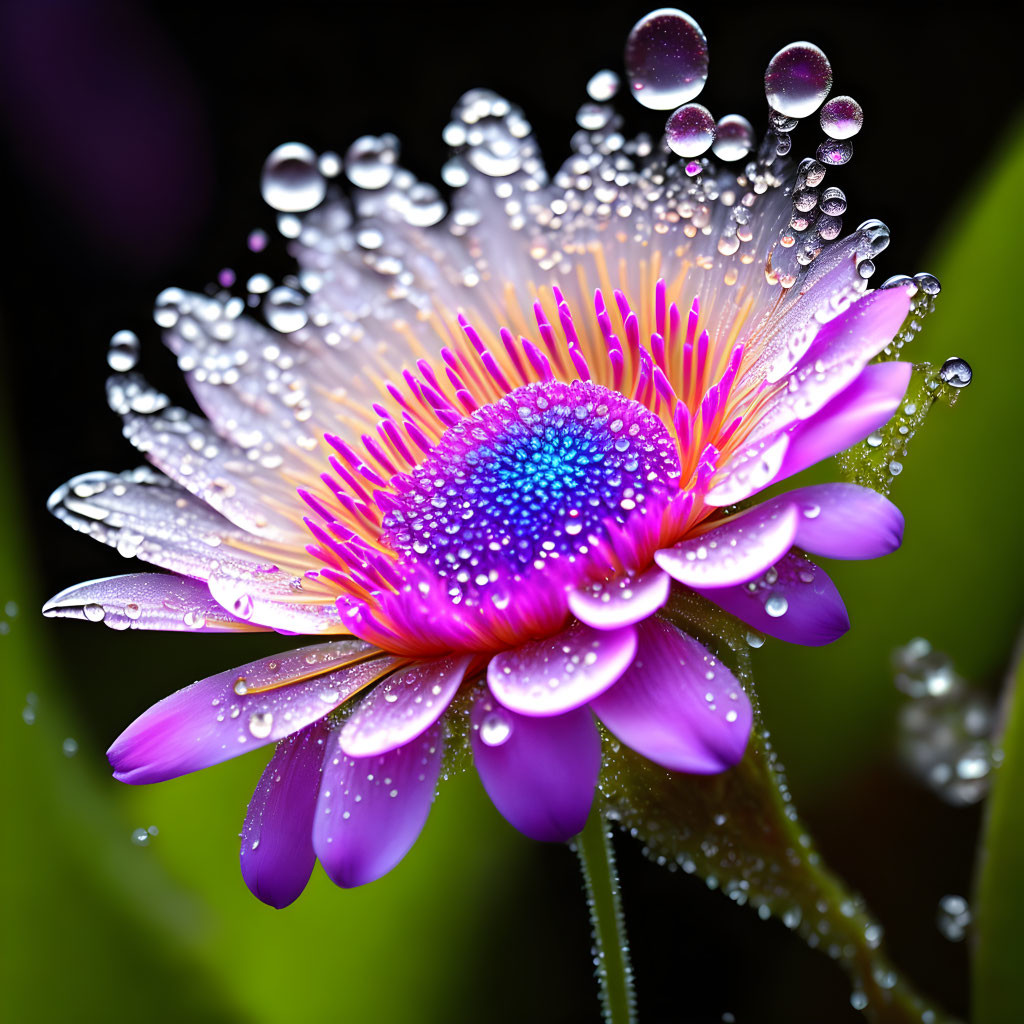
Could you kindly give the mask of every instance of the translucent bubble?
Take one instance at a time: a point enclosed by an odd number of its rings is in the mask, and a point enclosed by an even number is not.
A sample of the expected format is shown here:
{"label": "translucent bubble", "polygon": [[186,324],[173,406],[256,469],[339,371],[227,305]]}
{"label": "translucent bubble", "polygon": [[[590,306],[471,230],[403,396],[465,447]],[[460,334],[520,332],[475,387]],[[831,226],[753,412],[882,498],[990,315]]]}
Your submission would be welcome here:
{"label": "translucent bubble", "polygon": [[847,200],[844,192],[838,187],[831,186],[822,192],[819,205],[821,210],[826,214],[833,217],[837,217],[846,212],[847,206]]}
{"label": "translucent bubble", "polygon": [[110,340],[107,353],[107,363],[116,372],[128,372],[136,367],[139,356],[139,339],[135,333],[127,330],[122,330],[115,333]]}
{"label": "translucent bubble", "polygon": [[370,190],[380,189],[389,184],[394,174],[398,153],[398,142],[395,136],[389,134],[382,136],[364,136],[355,140],[346,152],[344,163],[346,176],[357,187]]}
{"label": "translucent bubble", "polygon": [[826,139],[817,147],[816,156],[818,161],[828,166],[839,166],[847,163],[852,158],[853,152],[852,143],[846,140]]}
{"label": "translucent bubble", "polygon": [[613,71],[605,69],[597,72],[587,83],[586,90],[591,99],[599,103],[607,102],[617,94],[620,86],[619,76]]}
{"label": "translucent bubble", "polygon": [[679,156],[690,158],[699,156],[708,150],[714,141],[716,128],[714,118],[703,105],[692,103],[680,107],[670,117],[666,125],[666,140],[670,149]]}
{"label": "translucent bubble", "polygon": [[827,96],[832,84],[832,69],[826,56],[820,48],[809,42],[794,42],[781,49],[770,61],[765,73],[765,90],[768,101],[772,109],[788,117],[803,118],[813,113]]}
{"label": "translucent bubble", "polygon": [[284,286],[279,286],[272,289],[267,295],[263,303],[263,311],[269,325],[274,329],[282,333],[291,333],[305,326],[308,321],[308,314],[305,308],[303,296],[297,290]]}
{"label": "translucent bubble", "polygon": [[647,14],[634,25],[627,39],[624,62],[632,93],[635,99],[648,109],[665,110],[672,109],[697,97],[706,83],[708,71],[708,53],[706,36],[694,19],[678,9],[660,8]]}
{"label": "translucent bubble", "polygon": [[863,123],[863,108],[853,97],[843,95],[832,98],[825,103],[820,112],[820,125],[825,134],[834,139],[841,140],[852,138],[861,130]]}
{"label": "translucent bubble", "polygon": [[744,159],[753,147],[755,141],[753,128],[749,121],[740,115],[733,114],[724,116],[717,122],[715,139],[712,145],[712,152],[721,160],[729,162]]}
{"label": "translucent bubble", "polygon": [[309,147],[300,143],[285,143],[274,149],[264,164],[261,180],[261,193],[265,202],[274,209],[284,212],[301,212],[309,210],[318,205],[326,195],[326,181],[318,169],[316,153]]}
{"label": "translucent bubble", "polygon": [[940,381],[952,387],[961,388],[968,386],[972,379],[972,368],[965,360],[959,357],[951,357],[944,362],[939,372]]}

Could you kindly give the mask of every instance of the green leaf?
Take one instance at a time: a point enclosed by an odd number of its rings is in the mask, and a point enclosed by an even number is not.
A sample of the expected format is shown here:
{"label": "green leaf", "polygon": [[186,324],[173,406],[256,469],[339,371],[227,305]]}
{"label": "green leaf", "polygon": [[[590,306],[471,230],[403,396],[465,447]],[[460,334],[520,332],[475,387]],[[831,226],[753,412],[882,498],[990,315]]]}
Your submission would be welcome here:
{"label": "green leaf", "polygon": [[1022,656],[1008,685],[1008,711],[1002,743],[1003,761],[995,773],[989,798],[979,858],[975,905],[976,942],[972,964],[973,1024],[1002,1024],[1024,1020],[1024,986],[1021,979],[1021,928],[1024,921],[1024,872],[1021,867],[1024,850],[1024,748],[1024,660]]}

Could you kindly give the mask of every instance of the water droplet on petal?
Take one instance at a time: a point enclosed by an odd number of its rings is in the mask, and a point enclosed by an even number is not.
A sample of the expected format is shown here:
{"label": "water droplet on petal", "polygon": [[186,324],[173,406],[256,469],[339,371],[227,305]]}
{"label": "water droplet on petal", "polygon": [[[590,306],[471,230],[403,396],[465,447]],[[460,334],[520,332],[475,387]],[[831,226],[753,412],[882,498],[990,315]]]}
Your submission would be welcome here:
{"label": "water droplet on petal", "polygon": [[777,618],[782,616],[788,611],[788,600],[782,594],[772,593],[766,600],[764,604],[765,611],[770,617]]}
{"label": "water droplet on petal", "polygon": [[697,97],[707,80],[708,68],[707,39],[694,18],[677,9],[663,8],[650,12],[637,22],[628,36],[625,53],[625,66],[633,97],[648,109],[670,110]]}
{"label": "water droplet on petal", "polygon": [[690,158],[700,156],[710,148],[715,138],[716,125],[713,117],[705,107],[699,104],[692,103],[680,107],[670,117],[666,125],[666,140],[670,149],[679,156]]}
{"label": "water droplet on petal", "polygon": [[808,116],[818,108],[829,92],[832,82],[832,69],[826,56],[820,48],[809,42],[795,42],[781,49],[770,61],[765,73],[765,90],[768,101],[772,109],[788,117],[801,118]]}
{"label": "water droplet on petal", "polygon": [[249,731],[255,738],[262,739],[270,735],[273,724],[273,713],[269,712],[255,712],[250,715],[248,722],[248,727]]}
{"label": "water droplet on petal", "polygon": [[318,205],[326,195],[326,183],[318,168],[316,155],[311,148],[301,143],[285,143],[274,149],[264,164],[261,180],[261,193],[265,202],[274,209],[283,212],[301,212],[309,210]]}
{"label": "water droplet on petal", "polygon": [[493,747],[499,746],[507,742],[512,733],[512,724],[508,717],[501,710],[495,710],[488,713],[483,719],[480,726],[480,732],[481,740],[487,745]]}
{"label": "water droplet on petal", "polygon": [[269,291],[263,303],[263,311],[269,325],[281,333],[288,334],[300,329],[308,323],[308,316],[303,295],[294,289],[286,286],[278,286]]}

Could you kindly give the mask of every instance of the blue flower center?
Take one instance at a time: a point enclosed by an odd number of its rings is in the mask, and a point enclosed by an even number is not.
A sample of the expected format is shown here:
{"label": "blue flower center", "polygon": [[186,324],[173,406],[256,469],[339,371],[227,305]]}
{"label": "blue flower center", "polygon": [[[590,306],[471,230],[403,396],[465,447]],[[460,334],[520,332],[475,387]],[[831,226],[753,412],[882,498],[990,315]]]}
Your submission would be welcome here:
{"label": "blue flower center", "polygon": [[432,451],[403,484],[396,505],[383,518],[383,540],[403,556],[426,565],[461,588],[473,589],[544,567],[546,562],[585,554],[599,540],[608,536],[610,527],[623,526],[649,506],[653,497],[667,497],[677,488],[680,468],[674,440],[659,418],[631,399],[592,383],[551,381],[521,387],[448,429]]}

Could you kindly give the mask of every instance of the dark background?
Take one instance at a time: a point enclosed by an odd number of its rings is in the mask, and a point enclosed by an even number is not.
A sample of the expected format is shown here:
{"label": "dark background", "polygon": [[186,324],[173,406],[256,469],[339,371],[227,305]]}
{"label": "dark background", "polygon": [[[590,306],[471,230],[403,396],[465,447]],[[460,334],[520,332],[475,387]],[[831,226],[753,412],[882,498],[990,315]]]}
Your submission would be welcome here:
{"label": "dark background", "polygon": [[[406,12],[387,4],[284,4],[68,2],[0,7],[0,94],[4,152],[0,175],[7,268],[0,283],[8,411],[21,475],[7,489],[25,512],[40,597],[87,578],[128,570],[112,552],[76,536],[42,512],[47,494],[66,478],[90,468],[120,469],[138,462],[103,403],[106,341],[116,329],[131,328],[143,339],[143,371],[181,403],[188,400],[150,316],[153,297],[169,284],[201,290],[225,266],[243,280],[258,269],[280,277],[291,265],[257,189],[261,162],[275,145],[292,139],[341,153],[358,134],[394,131],[402,141],[404,164],[435,185],[446,153],[439,135],[454,100],[469,87],[487,85],[524,107],[552,168],[564,157],[588,76],[604,66],[621,72],[622,43],[646,3],[425,5]],[[1016,45],[998,15],[984,5],[797,5],[700,3],[688,6],[710,41],[710,79],[700,99],[717,116],[734,111],[763,126],[762,70],[774,51],[795,38],[809,38],[827,51],[835,72],[834,94],[852,92],[867,114],[852,164],[830,176],[851,197],[847,226],[878,216],[894,233],[878,274],[918,271],[980,182],[1020,100]],[[619,842],[644,1021],[718,1022],[727,1010],[739,1021],[856,1021],[840,970],[776,925],[763,925],[693,879],[670,875],[643,860],[637,843]],[[931,924],[941,894],[967,891],[979,814],[946,808],[898,772],[884,752],[800,804],[829,861],[864,893],[888,928],[893,956],[919,984],[961,1014],[966,1010],[966,949],[946,943]],[[437,966],[464,975],[449,1020],[595,1020],[584,913],[573,861],[563,850],[524,844],[516,847],[520,872],[490,908],[495,927],[480,930],[477,962]],[[147,664],[145,673],[70,686],[65,696],[81,724],[80,742],[101,749],[144,706],[199,674],[262,653],[182,650],[194,641],[47,623],[59,676],[81,681],[83,665],[107,667],[126,650]],[[659,131],[665,117],[619,95],[629,131]],[[269,251],[257,257],[245,250],[246,235],[257,226],[272,235]],[[817,145],[815,126],[795,134],[794,155]],[[401,922],[396,922],[396,956],[420,954],[401,948]]]}

